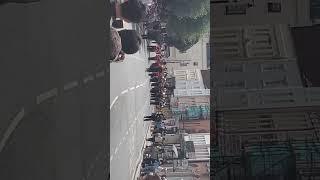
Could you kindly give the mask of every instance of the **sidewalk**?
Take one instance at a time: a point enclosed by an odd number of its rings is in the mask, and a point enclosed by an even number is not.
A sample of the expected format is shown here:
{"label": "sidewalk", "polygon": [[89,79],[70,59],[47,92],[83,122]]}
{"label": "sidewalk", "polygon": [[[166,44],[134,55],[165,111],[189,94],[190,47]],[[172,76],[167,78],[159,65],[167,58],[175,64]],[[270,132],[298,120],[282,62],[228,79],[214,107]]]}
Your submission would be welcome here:
{"label": "sidewalk", "polygon": [[[147,138],[151,138],[151,134],[150,131],[151,127],[151,123],[148,123],[148,127],[147,129],[145,138],[142,149],[141,150],[140,157],[139,155],[137,166],[134,174],[135,174],[133,178],[131,179],[134,180],[139,180],[140,178],[140,174],[141,166],[143,158],[144,153],[146,146],[150,146],[152,144],[148,141],[146,141]],[[154,106],[151,106],[150,108],[151,112],[150,110],[151,113],[155,111],[155,110]]]}

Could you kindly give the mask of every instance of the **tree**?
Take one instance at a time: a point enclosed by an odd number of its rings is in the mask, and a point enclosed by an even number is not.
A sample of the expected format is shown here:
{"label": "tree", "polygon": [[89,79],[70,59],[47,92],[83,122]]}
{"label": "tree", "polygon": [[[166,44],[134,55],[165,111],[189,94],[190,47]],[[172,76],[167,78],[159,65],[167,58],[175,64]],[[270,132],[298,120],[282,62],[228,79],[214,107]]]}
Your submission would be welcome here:
{"label": "tree", "polygon": [[169,35],[168,40],[168,44],[169,46],[173,46],[179,50],[180,52],[184,52],[189,49],[195,44],[199,41],[200,37],[201,36],[184,37],[172,36],[170,37]]}
{"label": "tree", "polygon": [[172,15],[168,17],[167,25],[167,29],[168,37],[169,44],[175,47],[182,52],[187,50],[197,43],[204,33],[207,33],[210,27],[210,19],[209,14],[206,15],[199,18],[195,19],[188,18],[180,19],[177,17]]}
{"label": "tree", "polygon": [[208,32],[210,28],[210,16],[208,13],[207,15],[200,17],[196,19],[187,18],[181,19],[175,16],[170,16],[168,17],[167,26],[167,31],[168,35],[177,35],[182,37],[189,36],[195,36],[201,34],[201,35]]}
{"label": "tree", "polygon": [[165,8],[166,12],[172,15],[174,15],[178,17],[178,19],[188,18],[195,19],[206,15],[209,14],[210,10],[210,0],[165,0]]}

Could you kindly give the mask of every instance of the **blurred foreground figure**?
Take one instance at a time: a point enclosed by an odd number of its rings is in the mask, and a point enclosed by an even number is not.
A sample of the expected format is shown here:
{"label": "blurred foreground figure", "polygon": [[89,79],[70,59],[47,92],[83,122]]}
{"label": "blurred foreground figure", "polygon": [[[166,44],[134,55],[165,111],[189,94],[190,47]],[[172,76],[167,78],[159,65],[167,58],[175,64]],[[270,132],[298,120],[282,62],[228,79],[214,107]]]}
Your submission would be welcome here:
{"label": "blurred foreground figure", "polygon": [[142,41],[142,39],[139,33],[135,30],[125,30],[117,31],[113,28],[112,27],[110,33],[111,37],[110,52],[110,58],[109,56],[110,61],[115,62],[120,62],[124,60],[125,56],[125,54],[133,54],[139,51]]}
{"label": "blurred foreground figure", "polygon": [[144,21],[147,15],[147,10],[146,5],[144,5],[141,1],[137,0],[126,0],[126,1],[120,4],[121,3],[114,3],[112,4],[114,12],[113,15],[114,18],[119,18],[127,22],[132,23],[139,23]]}

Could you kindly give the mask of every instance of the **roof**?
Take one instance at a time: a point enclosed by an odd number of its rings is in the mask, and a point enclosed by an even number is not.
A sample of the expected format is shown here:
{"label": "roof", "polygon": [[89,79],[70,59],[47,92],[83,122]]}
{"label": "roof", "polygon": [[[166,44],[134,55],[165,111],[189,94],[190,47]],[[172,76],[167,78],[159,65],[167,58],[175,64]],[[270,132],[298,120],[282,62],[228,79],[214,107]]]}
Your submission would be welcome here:
{"label": "roof", "polygon": [[204,86],[206,89],[210,89],[210,70],[201,70],[201,73],[203,81]]}

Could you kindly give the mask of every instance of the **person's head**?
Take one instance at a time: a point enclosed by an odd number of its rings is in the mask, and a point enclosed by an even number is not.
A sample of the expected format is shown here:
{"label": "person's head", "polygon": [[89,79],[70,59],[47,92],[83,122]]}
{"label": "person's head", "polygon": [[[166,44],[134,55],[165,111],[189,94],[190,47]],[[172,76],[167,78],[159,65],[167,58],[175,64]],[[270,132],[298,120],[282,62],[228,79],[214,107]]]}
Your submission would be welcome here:
{"label": "person's head", "polygon": [[122,51],[127,54],[133,54],[139,51],[142,41],[142,39],[139,33],[135,30],[122,30],[118,32],[121,38],[122,47]]}
{"label": "person's head", "polygon": [[129,0],[121,4],[121,11],[122,17],[129,21],[133,23],[138,23],[142,22],[144,18],[145,18],[147,13],[146,8],[146,7],[143,3],[138,0]]}

